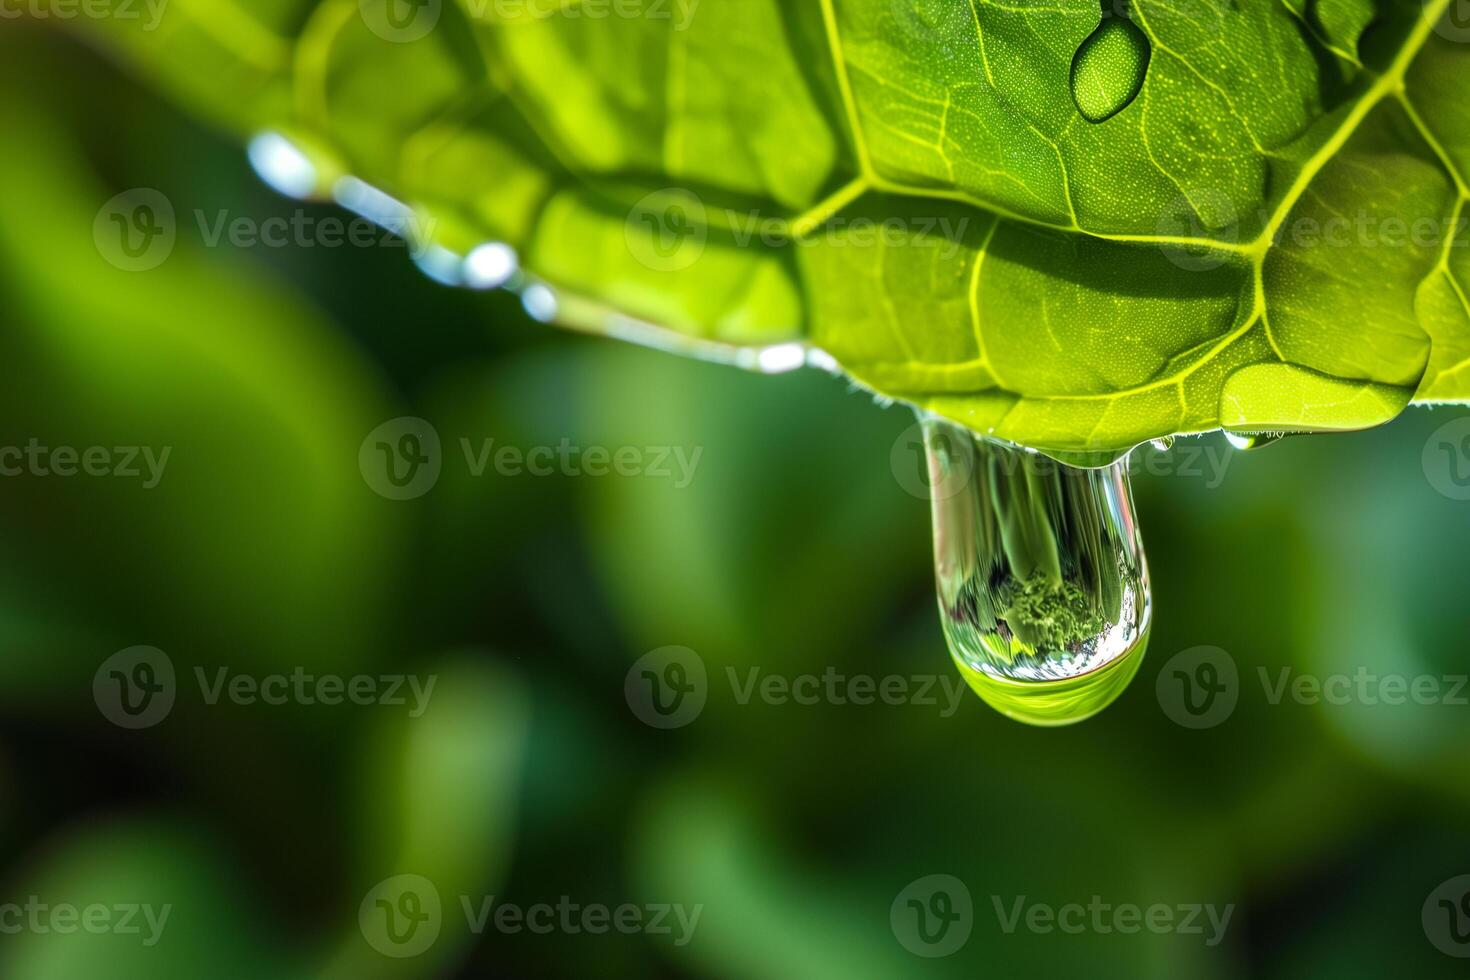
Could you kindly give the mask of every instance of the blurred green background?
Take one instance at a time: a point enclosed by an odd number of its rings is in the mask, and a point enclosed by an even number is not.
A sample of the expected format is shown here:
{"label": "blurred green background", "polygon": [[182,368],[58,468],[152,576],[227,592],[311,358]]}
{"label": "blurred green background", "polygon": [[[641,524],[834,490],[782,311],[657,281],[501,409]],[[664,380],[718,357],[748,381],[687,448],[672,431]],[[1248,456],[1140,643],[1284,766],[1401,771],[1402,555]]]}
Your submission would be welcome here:
{"label": "blurred green background", "polygon": [[[1470,706],[1273,703],[1258,674],[1457,676],[1469,670],[1470,505],[1437,491],[1420,458],[1451,412],[1413,411],[1385,429],[1231,455],[1221,439],[1185,442],[1134,477],[1157,603],[1152,648],[1135,684],[1108,712],[1078,727],[1045,732],[1006,721],[967,692],[956,713],[939,705],[740,703],[725,673],[953,677],[934,606],[927,504],[904,489],[889,460],[913,420],[815,372],[765,379],[532,324],[514,296],[444,289],[417,272],[403,247],[207,247],[190,215],[331,217],[265,189],[235,143],[200,128],[60,32],[6,20],[0,34],[0,364],[0,446],[168,447],[168,466],[154,489],[133,478],[24,474],[0,478],[0,841],[0,904],[170,906],[161,936],[27,928],[0,932],[0,977],[13,978],[691,977],[1290,977],[1463,976],[1470,945],[1434,918],[1431,893],[1470,868]],[[665,446],[702,451],[694,479],[472,475],[459,446],[493,437],[497,446]],[[207,703],[194,672],[435,677],[429,708]],[[1002,914],[1023,904],[1234,905],[1222,942],[1174,931],[1004,929]],[[112,195],[137,186],[159,189],[180,213],[177,247],[158,269],[131,274],[106,263],[93,242],[93,220]],[[460,902],[699,908],[693,932],[471,929]],[[402,415],[428,419],[443,441],[443,475],[428,494],[402,502],[376,494],[359,467],[359,447],[374,428]],[[93,676],[113,653],[142,643],[165,651],[179,676],[175,707],[157,726],[129,731],[110,722],[93,696]],[[624,698],[624,677],[643,654],[671,644],[693,649],[709,672],[708,704],[690,725],[665,731],[643,724]],[[1238,707],[1220,725],[1195,731],[1170,720],[1155,685],[1171,656],[1202,644],[1224,649],[1239,669]],[[428,878],[443,902],[438,939],[414,957],[383,956],[359,913],[379,883],[404,873]],[[889,916],[912,882],[939,873],[962,881],[974,908],[967,942],[944,958],[915,955]],[[1181,460],[1206,449],[1227,466],[1222,483]]]}

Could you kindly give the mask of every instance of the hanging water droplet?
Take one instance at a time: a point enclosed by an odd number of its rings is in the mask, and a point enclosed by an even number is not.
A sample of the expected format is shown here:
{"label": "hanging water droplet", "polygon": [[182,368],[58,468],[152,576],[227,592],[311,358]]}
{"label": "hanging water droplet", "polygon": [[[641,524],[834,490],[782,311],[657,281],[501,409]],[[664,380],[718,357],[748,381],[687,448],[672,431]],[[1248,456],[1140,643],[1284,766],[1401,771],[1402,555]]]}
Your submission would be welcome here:
{"label": "hanging water droplet", "polygon": [[1238,433],[1228,431],[1224,433],[1226,440],[1231,447],[1239,451],[1247,451],[1261,448],[1283,440],[1293,434],[1284,432]]}
{"label": "hanging water droplet", "polygon": [[1141,29],[1125,16],[1114,13],[1105,0],[1102,23],[1078,48],[1072,63],[1070,81],[1074,102],[1084,118],[1093,123],[1100,123],[1119,113],[1135,99],[1143,85],[1151,55],[1151,43]]}
{"label": "hanging water droplet", "polygon": [[1079,469],[981,437],[945,420],[928,416],[923,421],[931,487],[947,489],[932,494],[937,586],[942,623],[953,658],[970,686],[988,703],[1010,717],[1037,725],[1061,725],[1083,720],[1104,708],[1124,690],[1140,665],[1151,625],[1151,598],[1146,563],[1134,516],[1125,458],[1100,469]]}
{"label": "hanging water droplet", "polygon": [[1160,452],[1168,452],[1175,445],[1175,438],[1172,436],[1166,436],[1161,438],[1151,440],[1150,445],[1156,450]]}

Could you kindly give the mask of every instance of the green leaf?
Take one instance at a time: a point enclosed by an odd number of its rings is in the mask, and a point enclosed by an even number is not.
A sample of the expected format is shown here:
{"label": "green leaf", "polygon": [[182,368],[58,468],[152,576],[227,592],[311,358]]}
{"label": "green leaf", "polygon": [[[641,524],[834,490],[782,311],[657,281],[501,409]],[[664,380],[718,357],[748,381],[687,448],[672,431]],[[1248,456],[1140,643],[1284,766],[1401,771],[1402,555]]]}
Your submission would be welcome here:
{"label": "green leaf", "polygon": [[248,13],[228,0],[174,0],[167,31],[100,23],[147,72],[232,128],[281,130],[315,157],[325,193],[334,175],[349,172],[411,204],[441,245],[462,256],[482,241],[509,242],[530,277],[554,289],[560,319],[573,326],[717,353],[799,340],[823,351],[860,384],[1009,440],[1056,452],[1115,452],[1150,438],[1217,428],[1335,430],[1383,423],[1412,402],[1470,401],[1470,329],[1464,223],[1470,160],[1470,113],[1461,97],[1470,56],[1444,0],[1138,0],[1123,10],[1089,0],[1014,5],[993,0],[917,0],[529,2],[482,0],[281,0]]}

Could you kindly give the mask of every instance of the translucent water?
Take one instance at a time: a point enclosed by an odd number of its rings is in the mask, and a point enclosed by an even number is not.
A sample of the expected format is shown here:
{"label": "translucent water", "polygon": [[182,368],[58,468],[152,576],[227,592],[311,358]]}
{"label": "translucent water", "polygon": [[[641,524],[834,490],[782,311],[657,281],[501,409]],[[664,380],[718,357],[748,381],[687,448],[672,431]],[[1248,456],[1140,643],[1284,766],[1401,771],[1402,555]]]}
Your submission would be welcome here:
{"label": "translucent water", "polygon": [[1288,437],[1291,433],[1279,432],[1245,433],[1225,432],[1225,438],[1230,446],[1239,451],[1247,451],[1262,448],[1280,441]]}
{"label": "translucent water", "polygon": [[979,437],[962,427],[931,416],[923,419],[933,512],[937,591],[942,623],[951,654],[966,680],[981,698],[1011,718],[1048,727],[1081,721],[1104,708],[1124,690],[1141,664],[1151,622],[1151,597],[1146,563],[1136,523],[1125,459],[1095,470],[1071,467],[1020,448]]}
{"label": "translucent water", "polygon": [[1083,117],[1093,123],[1101,123],[1120,112],[1133,102],[1143,85],[1151,56],[1151,43],[1139,27],[1126,17],[1115,14],[1105,0],[1102,20],[1098,28],[1078,48],[1071,67],[1070,83],[1074,102]]}

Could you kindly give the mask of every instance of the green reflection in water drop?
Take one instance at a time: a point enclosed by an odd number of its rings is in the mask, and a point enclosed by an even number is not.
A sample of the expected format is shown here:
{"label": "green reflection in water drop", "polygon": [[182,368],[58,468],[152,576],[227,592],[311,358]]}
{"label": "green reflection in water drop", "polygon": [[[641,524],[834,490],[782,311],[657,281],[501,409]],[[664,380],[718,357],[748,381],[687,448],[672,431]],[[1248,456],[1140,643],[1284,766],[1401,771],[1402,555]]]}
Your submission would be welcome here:
{"label": "green reflection in water drop", "polygon": [[1125,459],[1095,470],[1066,466],[1047,457],[973,435],[969,430],[939,418],[925,417],[924,428],[933,497],[936,578],[942,625],[953,657],[963,676],[980,697],[1009,717],[1036,725],[1053,726],[1078,722],[1102,710],[1126,688],[1142,661],[1151,622],[1151,598],[1146,563],[1134,515]]}
{"label": "green reflection in water drop", "polygon": [[1071,67],[1070,85],[1074,102],[1084,118],[1093,123],[1101,123],[1125,109],[1137,96],[1143,85],[1151,55],[1151,44],[1140,28],[1127,18],[1105,8],[1102,23],[1078,48]]}

